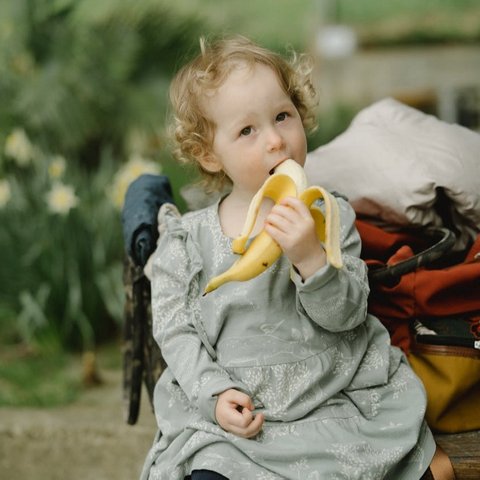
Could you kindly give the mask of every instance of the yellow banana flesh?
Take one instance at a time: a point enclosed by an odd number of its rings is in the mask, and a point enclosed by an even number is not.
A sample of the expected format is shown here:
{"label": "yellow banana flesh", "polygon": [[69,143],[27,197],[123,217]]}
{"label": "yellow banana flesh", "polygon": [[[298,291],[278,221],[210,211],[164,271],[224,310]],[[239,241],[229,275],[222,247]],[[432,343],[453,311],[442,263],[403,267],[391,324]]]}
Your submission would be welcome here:
{"label": "yellow banana flesh", "polygon": [[[287,196],[297,196],[309,207],[315,222],[316,230],[319,240],[324,242],[327,258],[334,267],[341,268],[342,264],[339,237],[339,217],[338,206],[334,197],[321,187],[314,187],[306,188],[307,183],[303,168],[296,162],[290,159],[283,162],[275,170],[274,174],[269,177],[251,201],[244,226],[240,235],[232,243],[232,252],[242,255],[227,271],[211,279],[205,288],[204,295],[214,290],[225,283],[232,281],[244,281],[252,279],[262,273],[274,263],[282,254],[281,248],[264,229],[255,237],[247,250],[246,245],[256,220],[262,199],[267,196],[277,203]],[[326,211],[324,216],[318,207],[312,204],[315,200],[320,198],[324,199]]]}
{"label": "yellow banana flesh", "polygon": [[225,283],[232,281],[244,281],[249,280],[259,275],[272,265],[280,256],[282,252],[280,247],[271,237],[266,231],[262,230],[252,242],[244,255],[238,260],[225,272],[215,277],[209,281],[204,291],[204,295],[216,289]]}

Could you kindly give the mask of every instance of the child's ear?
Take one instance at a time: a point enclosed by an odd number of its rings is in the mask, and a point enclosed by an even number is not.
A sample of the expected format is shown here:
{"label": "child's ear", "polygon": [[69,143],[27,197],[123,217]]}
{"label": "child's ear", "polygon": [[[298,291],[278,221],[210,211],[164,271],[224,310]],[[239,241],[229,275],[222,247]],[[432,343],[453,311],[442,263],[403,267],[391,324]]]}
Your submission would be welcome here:
{"label": "child's ear", "polygon": [[222,165],[221,163],[216,157],[213,153],[206,153],[199,161],[204,170],[205,170],[211,173],[216,173],[221,171],[222,169]]}

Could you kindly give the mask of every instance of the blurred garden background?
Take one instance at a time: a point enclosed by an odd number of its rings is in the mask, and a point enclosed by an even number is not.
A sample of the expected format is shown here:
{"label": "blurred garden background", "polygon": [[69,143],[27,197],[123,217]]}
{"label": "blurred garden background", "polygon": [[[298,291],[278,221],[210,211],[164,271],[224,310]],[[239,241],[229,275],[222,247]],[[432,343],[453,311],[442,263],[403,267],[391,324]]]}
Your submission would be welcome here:
{"label": "blurred garden background", "polygon": [[[182,210],[186,209],[180,189],[195,180],[194,174],[173,162],[166,133],[168,83],[177,68],[198,51],[198,38],[241,33],[283,54],[293,50],[310,53],[316,62],[319,93],[319,129],[309,140],[310,150],[325,143],[343,131],[360,108],[388,94],[427,112],[478,130],[480,105],[480,3],[476,0],[243,0],[0,0],[0,342],[0,417],[9,418],[21,406],[27,417],[42,408],[54,417],[58,409],[87,398],[94,383],[101,395],[110,378],[116,392],[105,390],[103,409],[121,401],[120,385],[122,319],[124,299],[122,276],[124,250],[120,215],[126,188],[140,173],[162,173],[169,176],[177,202]],[[0,478],[23,478],[6,445],[10,439],[16,450],[22,450],[22,439],[15,436],[15,420],[0,427]],[[139,469],[154,430],[154,426],[143,431],[143,442],[122,474],[85,470],[77,478],[129,478]],[[38,476],[29,472],[29,478],[76,478],[75,474]],[[112,443],[131,448],[117,439],[111,431]],[[154,423],[149,410],[144,425]],[[66,461],[60,449],[55,462]],[[123,424],[122,414],[110,420]]]}

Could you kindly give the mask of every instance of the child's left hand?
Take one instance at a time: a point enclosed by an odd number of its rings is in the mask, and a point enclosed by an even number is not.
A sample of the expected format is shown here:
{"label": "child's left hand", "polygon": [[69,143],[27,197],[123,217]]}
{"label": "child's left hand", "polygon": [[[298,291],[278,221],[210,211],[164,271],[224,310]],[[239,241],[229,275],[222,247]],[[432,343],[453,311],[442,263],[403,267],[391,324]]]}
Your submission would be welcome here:
{"label": "child's left hand", "polygon": [[264,419],[264,415],[260,413],[253,415],[254,406],[252,401],[248,395],[236,389],[228,389],[218,395],[215,411],[215,417],[217,422],[224,430],[244,438],[251,438],[257,435],[263,427]]}
{"label": "child's left hand", "polygon": [[265,221],[265,230],[280,246],[285,254],[296,268],[304,280],[313,274],[326,263],[326,257],[325,252],[316,234],[315,225],[313,218],[308,208],[300,199],[293,197],[286,197],[279,203],[274,206]]}

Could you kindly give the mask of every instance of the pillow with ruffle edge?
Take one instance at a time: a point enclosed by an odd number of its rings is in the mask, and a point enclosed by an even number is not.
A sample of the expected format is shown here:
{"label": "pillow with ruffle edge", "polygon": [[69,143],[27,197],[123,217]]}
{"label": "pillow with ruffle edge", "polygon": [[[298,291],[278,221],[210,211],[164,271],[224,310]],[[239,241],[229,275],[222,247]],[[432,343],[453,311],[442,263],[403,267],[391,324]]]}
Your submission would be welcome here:
{"label": "pillow with ruffle edge", "polygon": [[455,249],[463,249],[480,231],[480,134],[455,124],[449,124],[390,98],[386,98],[364,109],[356,115],[348,129],[332,141],[314,150],[307,155],[305,170],[310,184],[315,184],[345,193],[358,215],[370,217],[378,223],[387,226],[447,226],[455,230],[458,236]]}

